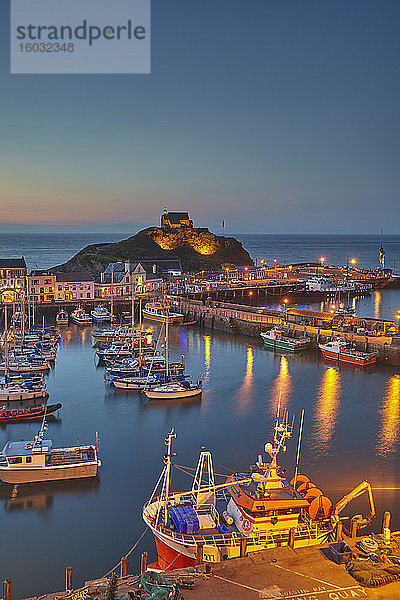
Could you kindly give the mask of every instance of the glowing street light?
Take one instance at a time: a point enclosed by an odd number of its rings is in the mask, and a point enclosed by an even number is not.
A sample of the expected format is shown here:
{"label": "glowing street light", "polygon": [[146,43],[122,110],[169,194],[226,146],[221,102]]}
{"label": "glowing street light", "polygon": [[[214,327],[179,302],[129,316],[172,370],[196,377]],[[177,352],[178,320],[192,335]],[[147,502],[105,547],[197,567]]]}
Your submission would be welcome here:
{"label": "glowing street light", "polygon": [[353,266],[355,265],[357,261],[356,258],[350,258],[352,259],[347,258],[346,263],[346,280],[348,279],[349,271],[349,261]]}

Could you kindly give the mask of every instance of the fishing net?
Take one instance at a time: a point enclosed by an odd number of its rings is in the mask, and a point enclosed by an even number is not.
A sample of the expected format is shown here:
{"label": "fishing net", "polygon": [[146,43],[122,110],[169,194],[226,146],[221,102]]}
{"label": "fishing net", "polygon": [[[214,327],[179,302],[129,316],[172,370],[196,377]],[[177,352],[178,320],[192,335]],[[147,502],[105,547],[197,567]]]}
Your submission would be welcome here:
{"label": "fishing net", "polygon": [[172,583],[157,573],[148,571],[141,576],[141,583],[145,592],[148,594],[148,598],[144,597],[144,600],[183,600],[183,596],[179,587],[176,583]]}
{"label": "fishing net", "polygon": [[385,564],[379,564],[366,560],[361,560],[357,559],[349,562],[346,566],[348,573],[360,584],[367,587],[376,587],[400,580],[400,566]]}

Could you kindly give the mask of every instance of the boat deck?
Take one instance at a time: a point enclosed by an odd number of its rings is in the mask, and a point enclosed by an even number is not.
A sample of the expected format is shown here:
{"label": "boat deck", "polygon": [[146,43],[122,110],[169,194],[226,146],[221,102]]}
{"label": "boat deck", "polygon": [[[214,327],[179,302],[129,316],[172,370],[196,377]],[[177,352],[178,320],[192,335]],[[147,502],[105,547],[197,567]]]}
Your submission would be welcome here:
{"label": "boat deck", "polygon": [[85,448],[81,450],[52,450],[50,455],[51,459],[51,466],[64,465],[72,465],[77,463],[92,462],[95,460],[95,453],[93,448]]}

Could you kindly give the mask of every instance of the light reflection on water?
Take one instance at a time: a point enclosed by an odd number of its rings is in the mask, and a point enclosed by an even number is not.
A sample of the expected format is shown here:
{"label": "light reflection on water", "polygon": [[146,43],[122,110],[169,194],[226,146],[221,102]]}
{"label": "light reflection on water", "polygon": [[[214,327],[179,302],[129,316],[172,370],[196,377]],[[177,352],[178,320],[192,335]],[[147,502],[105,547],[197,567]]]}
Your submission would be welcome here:
{"label": "light reflection on water", "polygon": [[382,418],[381,428],[379,433],[377,446],[378,452],[384,455],[395,451],[399,439],[400,425],[400,375],[394,375],[389,380],[387,386],[386,393],[383,399],[381,414]]}
{"label": "light reflection on water", "polygon": [[340,394],[340,373],[334,368],[329,366],[323,374],[321,383],[318,392],[318,398],[315,415],[315,427],[313,433],[313,438],[321,451],[325,451],[330,447],[332,438],[335,431],[335,427],[338,414]]}
{"label": "light reflection on water", "polygon": [[382,297],[381,298],[381,293],[379,290],[375,290],[373,294],[374,294],[374,316],[377,320],[380,316],[380,309]]}
{"label": "light reflection on water", "polygon": [[269,407],[272,415],[276,415],[279,405],[281,413],[286,409],[287,409],[292,387],[291,384],[291,377],[289,373],[288,360],[283,354],[280,359],[280,366],[279,373],[272,387],[271,394],[271,401]]}
{"label": "light reflection on water", "polygon": [[237,395],[238,399],[236,406],[237,412],[240,415],[244,415],[248,413],[251,403],[253,395],[253,383],[254,385],[253,370],[254,356],[252,348],[250,346],[247,348],[246,359],[246,370],[242,385],[239,390]]}

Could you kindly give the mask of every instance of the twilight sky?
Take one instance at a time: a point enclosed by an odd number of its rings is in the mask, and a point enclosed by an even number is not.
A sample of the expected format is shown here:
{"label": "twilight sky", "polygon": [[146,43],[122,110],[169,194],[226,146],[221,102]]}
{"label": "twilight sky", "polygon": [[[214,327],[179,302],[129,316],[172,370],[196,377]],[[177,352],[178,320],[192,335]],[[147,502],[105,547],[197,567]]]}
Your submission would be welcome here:
{"label": "twilight sky", "polygon": [[329,232],[399,233],[400,209],[399,129],[400,99],[400,2],[393,0],[152,0],[152,75],[9,75],[9,10],[7,0],[0,4],[0,230],[15,229],[27,224],[38,230],[54,225],[83,230],[137,230],[136,225],[156,223],[165,204],[171,210],[188,210],[196,224],[219,228],[223,218],[229,231],[282,233]]}

